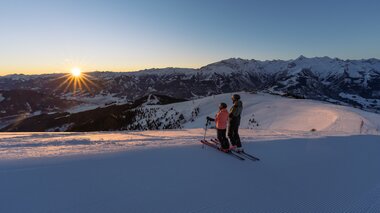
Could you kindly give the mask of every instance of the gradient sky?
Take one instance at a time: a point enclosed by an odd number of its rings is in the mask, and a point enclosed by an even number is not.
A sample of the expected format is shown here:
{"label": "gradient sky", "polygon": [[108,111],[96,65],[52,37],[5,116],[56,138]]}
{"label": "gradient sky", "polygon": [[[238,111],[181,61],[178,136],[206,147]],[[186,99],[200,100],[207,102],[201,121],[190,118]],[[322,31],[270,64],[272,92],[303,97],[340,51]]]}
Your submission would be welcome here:
{"label": "gradient sky", "polygon": [[302,54],[308,57],[323,56],[339,57],[345,59],[380,58],[380,1],[374,0],[350,1],[346,0],[213,0],[57,0],[0,0],[0,75],[15,73],[29,74],[34,73],[68,72],[73,67],[79,66],[85,71],[95,70],[128,71],[154,67],[199,67],[220,60],[232,57],[239,57],[249,59],[288,59],[295,58]]}

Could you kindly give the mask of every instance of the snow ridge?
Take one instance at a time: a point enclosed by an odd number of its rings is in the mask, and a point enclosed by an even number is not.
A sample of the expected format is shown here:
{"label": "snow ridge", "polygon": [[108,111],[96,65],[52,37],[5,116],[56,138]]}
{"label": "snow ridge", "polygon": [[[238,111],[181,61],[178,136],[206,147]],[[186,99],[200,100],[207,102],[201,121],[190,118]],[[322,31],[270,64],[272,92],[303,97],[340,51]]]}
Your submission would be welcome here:
{"label": "snow ridge", "polygon": [[[315,132],[323,132],[353,134],[378,134],[380,125],[380,115],[363,111],[358,109],[347,107],[334,105],[316,101],[308,100],[291,99],[262,93],[256,94],[243,92],[239,93],[243,101],[244,107],[241,124],[241,128],[259,130],[288,131]],[[213,116],[217,113],[219,102],[229,102],[231,94],[227,93],[189,101],[165,105],[144,105],[137,109],[139,112],[135,123],[126,129],[133,129],[150,130],[174,128],[178,129],[199,128],[203,128],[207,116]]]}

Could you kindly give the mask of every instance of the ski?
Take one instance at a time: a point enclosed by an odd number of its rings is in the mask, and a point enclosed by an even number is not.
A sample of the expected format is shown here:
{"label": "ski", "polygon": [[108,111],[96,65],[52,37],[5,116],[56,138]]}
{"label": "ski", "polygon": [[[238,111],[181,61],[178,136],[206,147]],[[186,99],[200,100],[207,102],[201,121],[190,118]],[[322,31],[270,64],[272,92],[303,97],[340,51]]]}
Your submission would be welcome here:
{"label": "ski", "polygon": [[240,153],[247,157],[253,159],[251,160],[260,161],[260,159],[250,154],[245,152],[246,151],[244,151],[240,152]]}
{"label": "ski", "polygon": [[236,158],[240,160],[244,160],[246,159],[240,156],[235,153],[231,152],[226,153],[221,151],[218,145],[217,145],[213,143],[208,142],[210,141],[204,140],[199,141],[203,144],[204,144],[215,149],[216,149],[221,152],[227,154]]}
{"label": "ski", "polygon": [[[233,153],[238,155],[239,154],[244,156],[250,159],[251,160],[256,161],[260,161],[260,159],[250,154],[245,152],[246,151],[238,152],[234,151],[236,150],[231,150],[232,152]],[[218,139],[214,138],[212,138],[211,141],[215,144],[219,145],[220,144]]]}

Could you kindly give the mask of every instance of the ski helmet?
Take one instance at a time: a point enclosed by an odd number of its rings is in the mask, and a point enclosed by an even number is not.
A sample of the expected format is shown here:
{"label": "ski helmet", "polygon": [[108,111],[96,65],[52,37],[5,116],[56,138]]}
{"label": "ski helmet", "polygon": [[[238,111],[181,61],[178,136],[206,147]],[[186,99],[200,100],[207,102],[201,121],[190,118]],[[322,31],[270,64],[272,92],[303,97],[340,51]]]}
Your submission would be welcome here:
{"label": "ski helmet", "polygon": [[220,102],[219,108],[223,108],[221,109],[227,108],[227,104],[223,102],[221,104]]}
{"label": "ski helmet", "polygon": [[240,100],[240,95],[236,94],[235,93],[232,97],[233,100]]}

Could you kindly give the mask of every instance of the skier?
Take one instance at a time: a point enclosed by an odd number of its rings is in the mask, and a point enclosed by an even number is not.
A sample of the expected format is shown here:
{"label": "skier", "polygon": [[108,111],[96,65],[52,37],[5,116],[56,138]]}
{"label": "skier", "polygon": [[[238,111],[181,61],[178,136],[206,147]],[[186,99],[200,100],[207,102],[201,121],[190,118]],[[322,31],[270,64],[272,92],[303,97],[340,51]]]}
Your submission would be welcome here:
{"label": "skier", "polygon": [[236,94],[235,93],[232,97],[233,105],[230,110],[229,115],[229,117],[228,136],[232,145],[232,149],[236,149],[234,150],[238,152],[243,152],[243,150],[238,131],[240,123],[242,110],[243,110],[243,105],[241,100],[240,99],[240,95]]}
{"label": "skier", "polygon": [[219,108],[219,110],[215,117],[215,119],[213,118],[207,117],[207,120],[216,122],[217,136],[217,137],[221,144],[221,151],[226,152],[230,152],[229,142],[226,136],[227,121],[228,121],[229,114],[227,110],[227,104],[225,103],[220,103]]}

